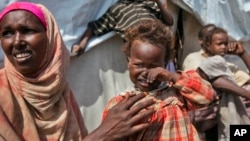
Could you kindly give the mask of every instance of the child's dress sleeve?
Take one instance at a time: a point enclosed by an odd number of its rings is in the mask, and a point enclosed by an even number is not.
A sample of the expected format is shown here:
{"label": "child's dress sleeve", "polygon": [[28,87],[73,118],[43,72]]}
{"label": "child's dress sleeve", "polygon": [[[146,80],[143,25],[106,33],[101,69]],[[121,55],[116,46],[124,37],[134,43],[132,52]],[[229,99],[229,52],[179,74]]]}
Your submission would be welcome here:
{"label": "child's dress sleeve", "polygon": [[182,96],[184,96],[185,101],[187,105],[188,110],[191,110],[196,109],[200,107],[203,107],[207,105],[214,100],[215,96],[215,92],[209,82],[201,78],[199,74],[194,70],[190,70],[186,72],[178,72],[181,73],[181,77],[179,79],[174,85]]}

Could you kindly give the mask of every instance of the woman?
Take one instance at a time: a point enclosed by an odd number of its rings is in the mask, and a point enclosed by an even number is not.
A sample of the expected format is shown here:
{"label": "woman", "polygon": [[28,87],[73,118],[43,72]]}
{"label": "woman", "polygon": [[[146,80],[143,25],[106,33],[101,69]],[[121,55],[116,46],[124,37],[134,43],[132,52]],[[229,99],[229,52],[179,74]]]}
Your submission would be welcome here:
{"label": "woman", "polygon": [[[94,131],[89,136],[84,125],[79,108],[66,80],[66,74],[69,63],[69,54],[63,42],[57,25],[53,16],[43,5],[26,2],[17,2],[9,5],[0,13],[0,35],[1,43],[5,56],[4,68],[0,70],[0,126],[0,140],[67,140],[116,140],[131,134],[147,127],[148,123],[134,125],[137,121],[144,117],[152,114],[153,110],[151,109],[143,113],[137,114],[140,110],[152,104],[153,100],[148,101],[131,110],[129,110],[133,103],[143,97],[143,95],[137,96],[130,99],[125,98],[121,104],[111,110],[108,118]],[[121,114],[116,115],[117,111]]]}

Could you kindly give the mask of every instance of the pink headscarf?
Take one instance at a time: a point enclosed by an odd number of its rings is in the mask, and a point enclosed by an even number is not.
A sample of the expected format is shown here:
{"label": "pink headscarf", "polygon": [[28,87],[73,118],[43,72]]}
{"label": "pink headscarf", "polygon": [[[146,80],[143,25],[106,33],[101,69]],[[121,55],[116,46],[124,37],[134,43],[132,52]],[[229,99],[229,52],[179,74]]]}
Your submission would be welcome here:
{"label": "pink headscarf", "polygon": [[0,22],[6,14],[12,11],[17,10],[25,10],[30,12],[38,18],[41,22],[44,28],[46,29],[47,26],[44,14],[41,9],[41,8],[34,4],[29,2],[17,2],[13,3],[6,7],[0,14]]}

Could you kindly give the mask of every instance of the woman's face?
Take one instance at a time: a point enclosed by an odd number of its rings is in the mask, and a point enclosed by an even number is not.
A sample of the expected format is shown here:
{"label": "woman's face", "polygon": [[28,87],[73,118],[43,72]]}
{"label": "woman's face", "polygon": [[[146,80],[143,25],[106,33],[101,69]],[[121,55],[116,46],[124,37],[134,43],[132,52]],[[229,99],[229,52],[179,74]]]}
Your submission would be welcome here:
{"label": "woman's face", "polygon": [[219,55],[224,56],[226,54],[228,47],[227,49],[228,43],[228,37],[226,33],[217,33],[212,36],[212,40],[210,44],[208,45],[207,50],[209,51],[210,55]]}
{"label": "woman's face", "polygon": [[38,72],[40,68],[39,68],[45,56],[47,45],[48,40],[46,35],[46,31],[37,17],[30,13],[26,11],[22,10],[18,10],[9,12],[5,15],[0,23],[0,39],[2,47],[8,59],[16,69],[19,72],[25,76],[31,76]]}
{"label": "woman's face", "polygon": [[165,59],[166,51],[164,47],[161,47],[153,45],[145,41],[135,40],[132,45],[130,52],[131,52],[130,55],[128,64],[128,68],[130,76],[131,81],[134,83],[136,88],[138,88],[143,91],[150,91],[157,88],[161,82],[159,81],[155,81],[152,83],[147,82],[147,77],[144,72],[149,70],[150,69],[158,67],[164,67],[165,65]]}

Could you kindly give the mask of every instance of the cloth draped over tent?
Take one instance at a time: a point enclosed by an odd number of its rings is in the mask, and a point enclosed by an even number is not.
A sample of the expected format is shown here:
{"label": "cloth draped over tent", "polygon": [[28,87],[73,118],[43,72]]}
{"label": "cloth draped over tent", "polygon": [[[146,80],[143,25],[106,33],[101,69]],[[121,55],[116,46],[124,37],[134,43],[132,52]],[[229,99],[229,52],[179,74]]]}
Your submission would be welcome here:
{"label": "cloth draped over tent", "polygon": [[227,31],[232,38],[236,40],[246,41],[250,40],[250,29],[248,26],[250,23],[250,0],[196,0],[172,0],[172,2],[182,8],[196,17],[200,22],[203,25],[210,23],[214,23],[214,24],[227,30]]}

